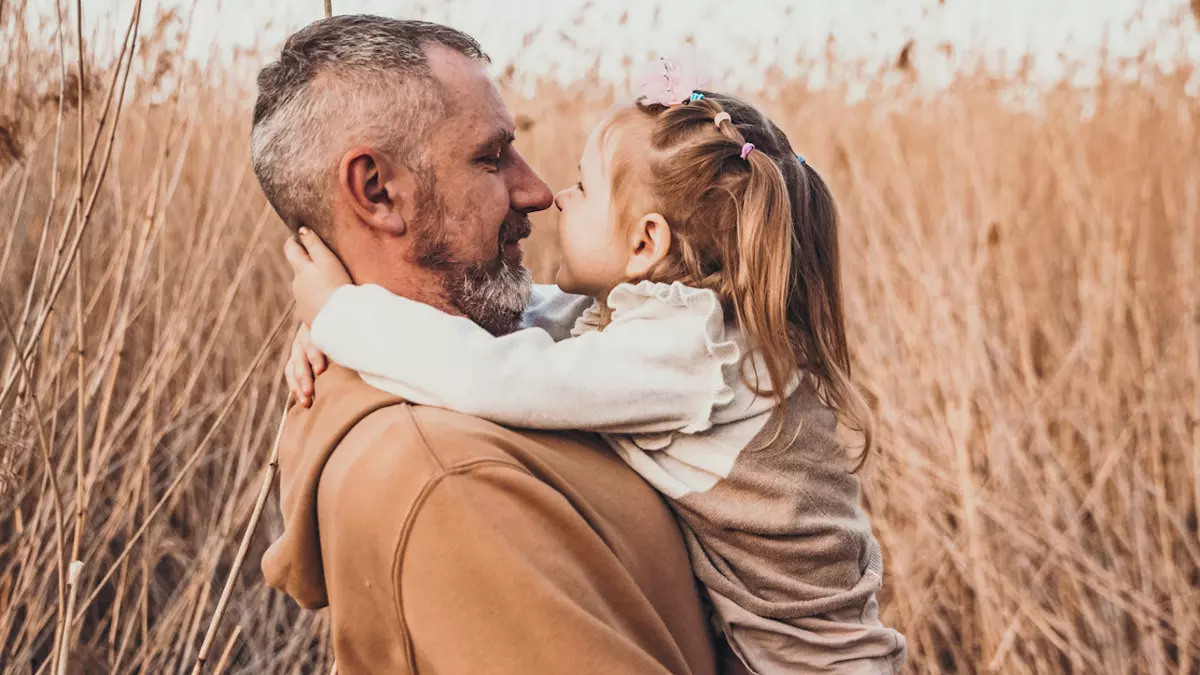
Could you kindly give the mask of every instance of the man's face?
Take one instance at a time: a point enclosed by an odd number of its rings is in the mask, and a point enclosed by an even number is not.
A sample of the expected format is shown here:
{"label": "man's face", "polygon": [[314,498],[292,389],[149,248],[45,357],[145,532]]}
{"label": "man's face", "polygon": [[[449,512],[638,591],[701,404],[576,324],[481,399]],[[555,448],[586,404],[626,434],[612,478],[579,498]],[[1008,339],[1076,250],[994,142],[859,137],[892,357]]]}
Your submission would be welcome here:
{"label": "man's face", "polygon": [[491,78],[476,61],[450,50],[433,47],[428,49],[429,65],[444,89],[449,105],[449,117],[431,132],[427,152],[432,177],[418,193],[414,234],[417,238],[418,263],[441,272],[446,294],[460,312],[494,334],[503,334],[517,329],[532,287],[530,273],[524,266],[520,241],[532,233],[528,214],[548,208],[552,202],[552,193],[513,146],[515,124]]}

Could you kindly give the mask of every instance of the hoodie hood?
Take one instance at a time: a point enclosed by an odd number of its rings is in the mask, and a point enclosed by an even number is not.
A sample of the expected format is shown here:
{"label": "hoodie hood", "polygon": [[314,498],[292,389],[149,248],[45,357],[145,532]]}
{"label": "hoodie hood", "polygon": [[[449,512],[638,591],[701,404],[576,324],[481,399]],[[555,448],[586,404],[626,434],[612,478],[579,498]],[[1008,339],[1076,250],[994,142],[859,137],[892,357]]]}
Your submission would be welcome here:
{"label": "hoodie hood", "polygon": [[269,585],[288,594],[303,608],[315,609],[327,606],[328,601],[318,524],[317,493],[323,471],[331,455],[351,429],[367,416],[380,409],[403,402],[401,398],[370,387],[364,387],[358,375],[352,371],[333,365],[315,379],[315,393],[312,408],[294,406],[288,410],[278,450],[280,501],[285,531],[267,550],[262,559],[262,570]]}

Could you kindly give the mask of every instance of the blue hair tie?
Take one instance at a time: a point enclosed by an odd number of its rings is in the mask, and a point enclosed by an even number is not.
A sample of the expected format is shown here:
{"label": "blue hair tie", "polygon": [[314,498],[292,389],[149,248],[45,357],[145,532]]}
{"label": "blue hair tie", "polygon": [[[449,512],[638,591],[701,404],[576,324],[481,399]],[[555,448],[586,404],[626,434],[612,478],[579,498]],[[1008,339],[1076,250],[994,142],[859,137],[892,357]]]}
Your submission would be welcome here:
{"label": "blue hair tie", "polygon": [[796,158],[799,162],[799,163],[803,165],[806,164],[806,160],[804,156],[799,154],[796,154]]}
{"label": "blue hair tie", "polygon": [[701,100],[705,98],[704,94],[697,92],[693,92],[689,98],[689,103]]}

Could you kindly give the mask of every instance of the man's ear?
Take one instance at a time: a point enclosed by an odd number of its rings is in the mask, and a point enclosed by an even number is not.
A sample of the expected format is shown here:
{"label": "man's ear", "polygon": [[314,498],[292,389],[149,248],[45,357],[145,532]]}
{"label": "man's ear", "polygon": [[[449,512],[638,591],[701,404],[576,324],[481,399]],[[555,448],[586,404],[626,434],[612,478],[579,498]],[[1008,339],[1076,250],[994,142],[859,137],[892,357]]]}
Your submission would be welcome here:
{"label": "man's ear", "polygon": [[672,237],[670,227],[665,218],[659,213],[651,213],[643,216],[636,222],[629,235],[630,255],[625,274],[630,278],[638,278],[644,276],[653,266],[666,257],[671,247]]}
{"label": "man's ear", "polygon": [[356,146],[343,155],[338,171],[339,191],[348,206],[365,225],[383,233],[399,236],[407,233],[407,225],[413,217],[415,185],[415,177],[410,170],[376,149],[368,146]]}

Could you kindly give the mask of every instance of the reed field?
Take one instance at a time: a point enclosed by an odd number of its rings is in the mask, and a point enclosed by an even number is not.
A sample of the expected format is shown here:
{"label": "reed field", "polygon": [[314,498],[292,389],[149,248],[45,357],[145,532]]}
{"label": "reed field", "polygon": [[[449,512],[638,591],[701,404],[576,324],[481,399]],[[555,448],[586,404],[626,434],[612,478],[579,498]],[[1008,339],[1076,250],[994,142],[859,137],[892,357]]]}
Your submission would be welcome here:
{"label": "reed field", "polygon": [[[743,92],[769,112],[833,188],[843,215],[843,267],[857,377],[870,396],[880,427],[878,448],[864,470],[866,504],[885,554],[884,619],[906,633],[911,673],[1200,674],[1200,101],[1184,93],[1192,71],[1146,72],[1139,84],[1103,80],[1094,90],[1052,89],[1033,106],[1012,102],[1022,83],[969,74],[935,97],[904,85],[904,58],[894,72],[855,104],[837,86],[816,92],[780,79],[767,93]],[[203,71],[182,58],[172,36],[187,33],[178,15],[141,16],[122,59],[83,60],[70,14],[62,29],[34,30],[21,0],[0,0],[0,269],[0,673],[192,673],[216,614],[202,670],[208,673],[328,673],[333,663],[327,613],[303,611],[264,583],[257,562],[282,528],[273,492],[225,607],[218,607],[258,497],[287,395],[281,369],[291,334],[289,271],[280,249],[287,233],[260,194],[247,157],[254,68]],[[600,83],[545,87],[525,98],[499,74],[518,124],[518,147],[553,188],[570,184],[588,131],[608,104],[626,95]],[[539,280],[553,276],[555,213],[537,214],[527,257]]]}

